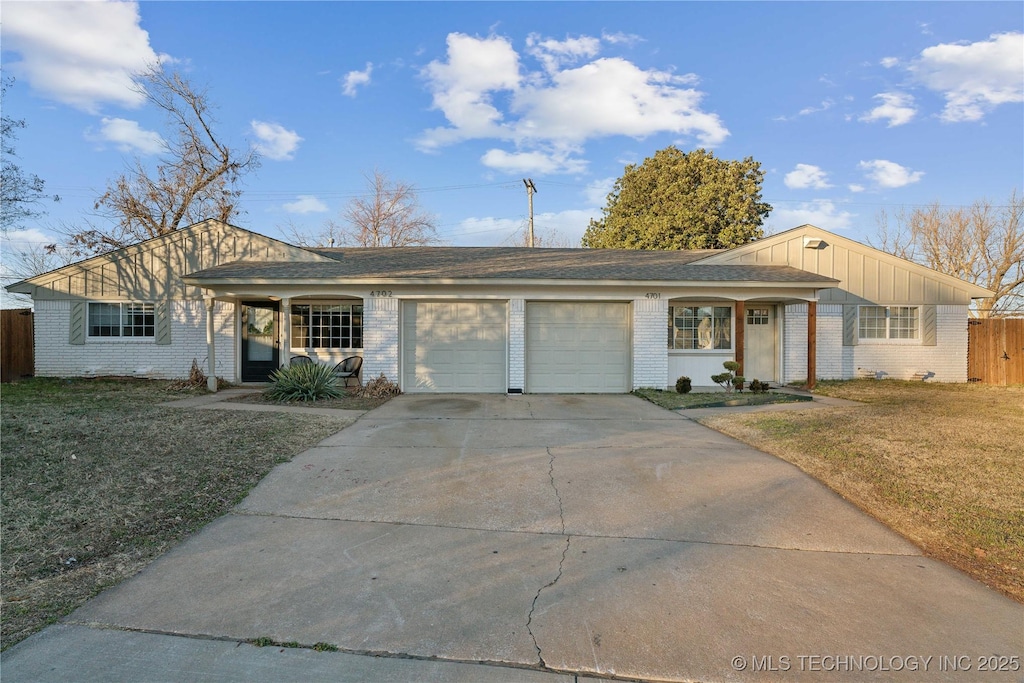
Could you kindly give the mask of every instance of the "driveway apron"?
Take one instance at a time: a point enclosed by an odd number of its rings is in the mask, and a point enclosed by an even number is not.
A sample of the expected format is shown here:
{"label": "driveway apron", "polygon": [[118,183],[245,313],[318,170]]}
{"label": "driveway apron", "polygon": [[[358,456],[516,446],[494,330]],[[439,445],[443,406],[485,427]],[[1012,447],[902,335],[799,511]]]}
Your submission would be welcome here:
{"label": "driveway apron", "polygon": [[[1021,656],[1024,639],[1024,608],[934,560],[789,464],[631,396],[451,396],[401,396],[273,471],[240,505],[127,582],[98,596],[70,616],[65,623],[222,639],[332,644],[346,652],[542,668],[561,672],[662,680],[763,680],[766,676],[800,680],[962,680],[968,659],[975,673],[981,656]],[[978,680],[1022,680],[1019,670],[979,674]]]}

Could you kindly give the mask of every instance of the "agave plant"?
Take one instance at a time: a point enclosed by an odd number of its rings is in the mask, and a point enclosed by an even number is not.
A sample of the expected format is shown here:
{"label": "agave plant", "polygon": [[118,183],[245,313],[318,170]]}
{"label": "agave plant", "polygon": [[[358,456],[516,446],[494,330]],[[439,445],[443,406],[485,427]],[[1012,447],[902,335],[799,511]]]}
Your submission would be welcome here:
{"label": "agave plant", "polygon": [[337,398],[343,395],[343,390],[336,383],[332,366],[316,363],[296,364],[280,368],[270,375],[271,386],[265,393],[267,397],[277,401],[293,402],[298,401],[315,401],[319,399],[328,399]]}

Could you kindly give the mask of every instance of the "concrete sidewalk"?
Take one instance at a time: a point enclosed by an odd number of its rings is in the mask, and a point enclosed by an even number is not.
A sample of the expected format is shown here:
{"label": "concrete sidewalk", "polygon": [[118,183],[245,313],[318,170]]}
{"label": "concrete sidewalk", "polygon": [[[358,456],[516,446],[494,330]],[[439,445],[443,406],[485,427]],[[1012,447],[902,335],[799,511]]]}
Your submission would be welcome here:
{"label": "concrete sidewalk", "polygon": [[[847,680],[964,681],[963,664],[972,664],[970,679],[1021,681],[1021,670],[977,674],[981,656],[1021,657],[1024,646],[1024,608],[921,552],[792,466],[632,396],[401,396],[273,471],[232,513],[214,522],[135,577],[95,598],[65,620],[4,653],[4,680],[135,680],[150,666],[148,680],[566,680],[583,676],[672,681]],[[337,653],[248,646],[256,638],[337,646]]]}

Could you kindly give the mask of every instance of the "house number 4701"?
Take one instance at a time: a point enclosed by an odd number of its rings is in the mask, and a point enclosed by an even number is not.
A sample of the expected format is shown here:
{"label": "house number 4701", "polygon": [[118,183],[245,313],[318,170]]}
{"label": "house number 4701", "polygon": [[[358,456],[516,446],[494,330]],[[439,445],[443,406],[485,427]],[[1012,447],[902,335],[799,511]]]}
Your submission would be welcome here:
{"label": "house number 4701", "polygon": [[372,290],[370,293],[371,297],[380,298],[389,298],[393,296],[392,290]]}
{"label": "house number 4701", "polygon": [[660,299],[661,297],[661,293],[657,292],[649,292],[645,294],[645,295],[647,299]]}

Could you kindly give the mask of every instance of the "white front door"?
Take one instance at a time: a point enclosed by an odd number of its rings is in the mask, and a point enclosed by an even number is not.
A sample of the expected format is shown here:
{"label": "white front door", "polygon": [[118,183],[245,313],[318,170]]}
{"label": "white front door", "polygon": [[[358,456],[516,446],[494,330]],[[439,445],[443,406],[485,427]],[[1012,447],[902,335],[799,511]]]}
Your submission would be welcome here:
{"label": "white front door", "polygon": [[760,304],[746,306],[744,337],[744,360],[743,375],[749,381],[755,379],[762,381],[776,381],[776,309],[774,305]]}

